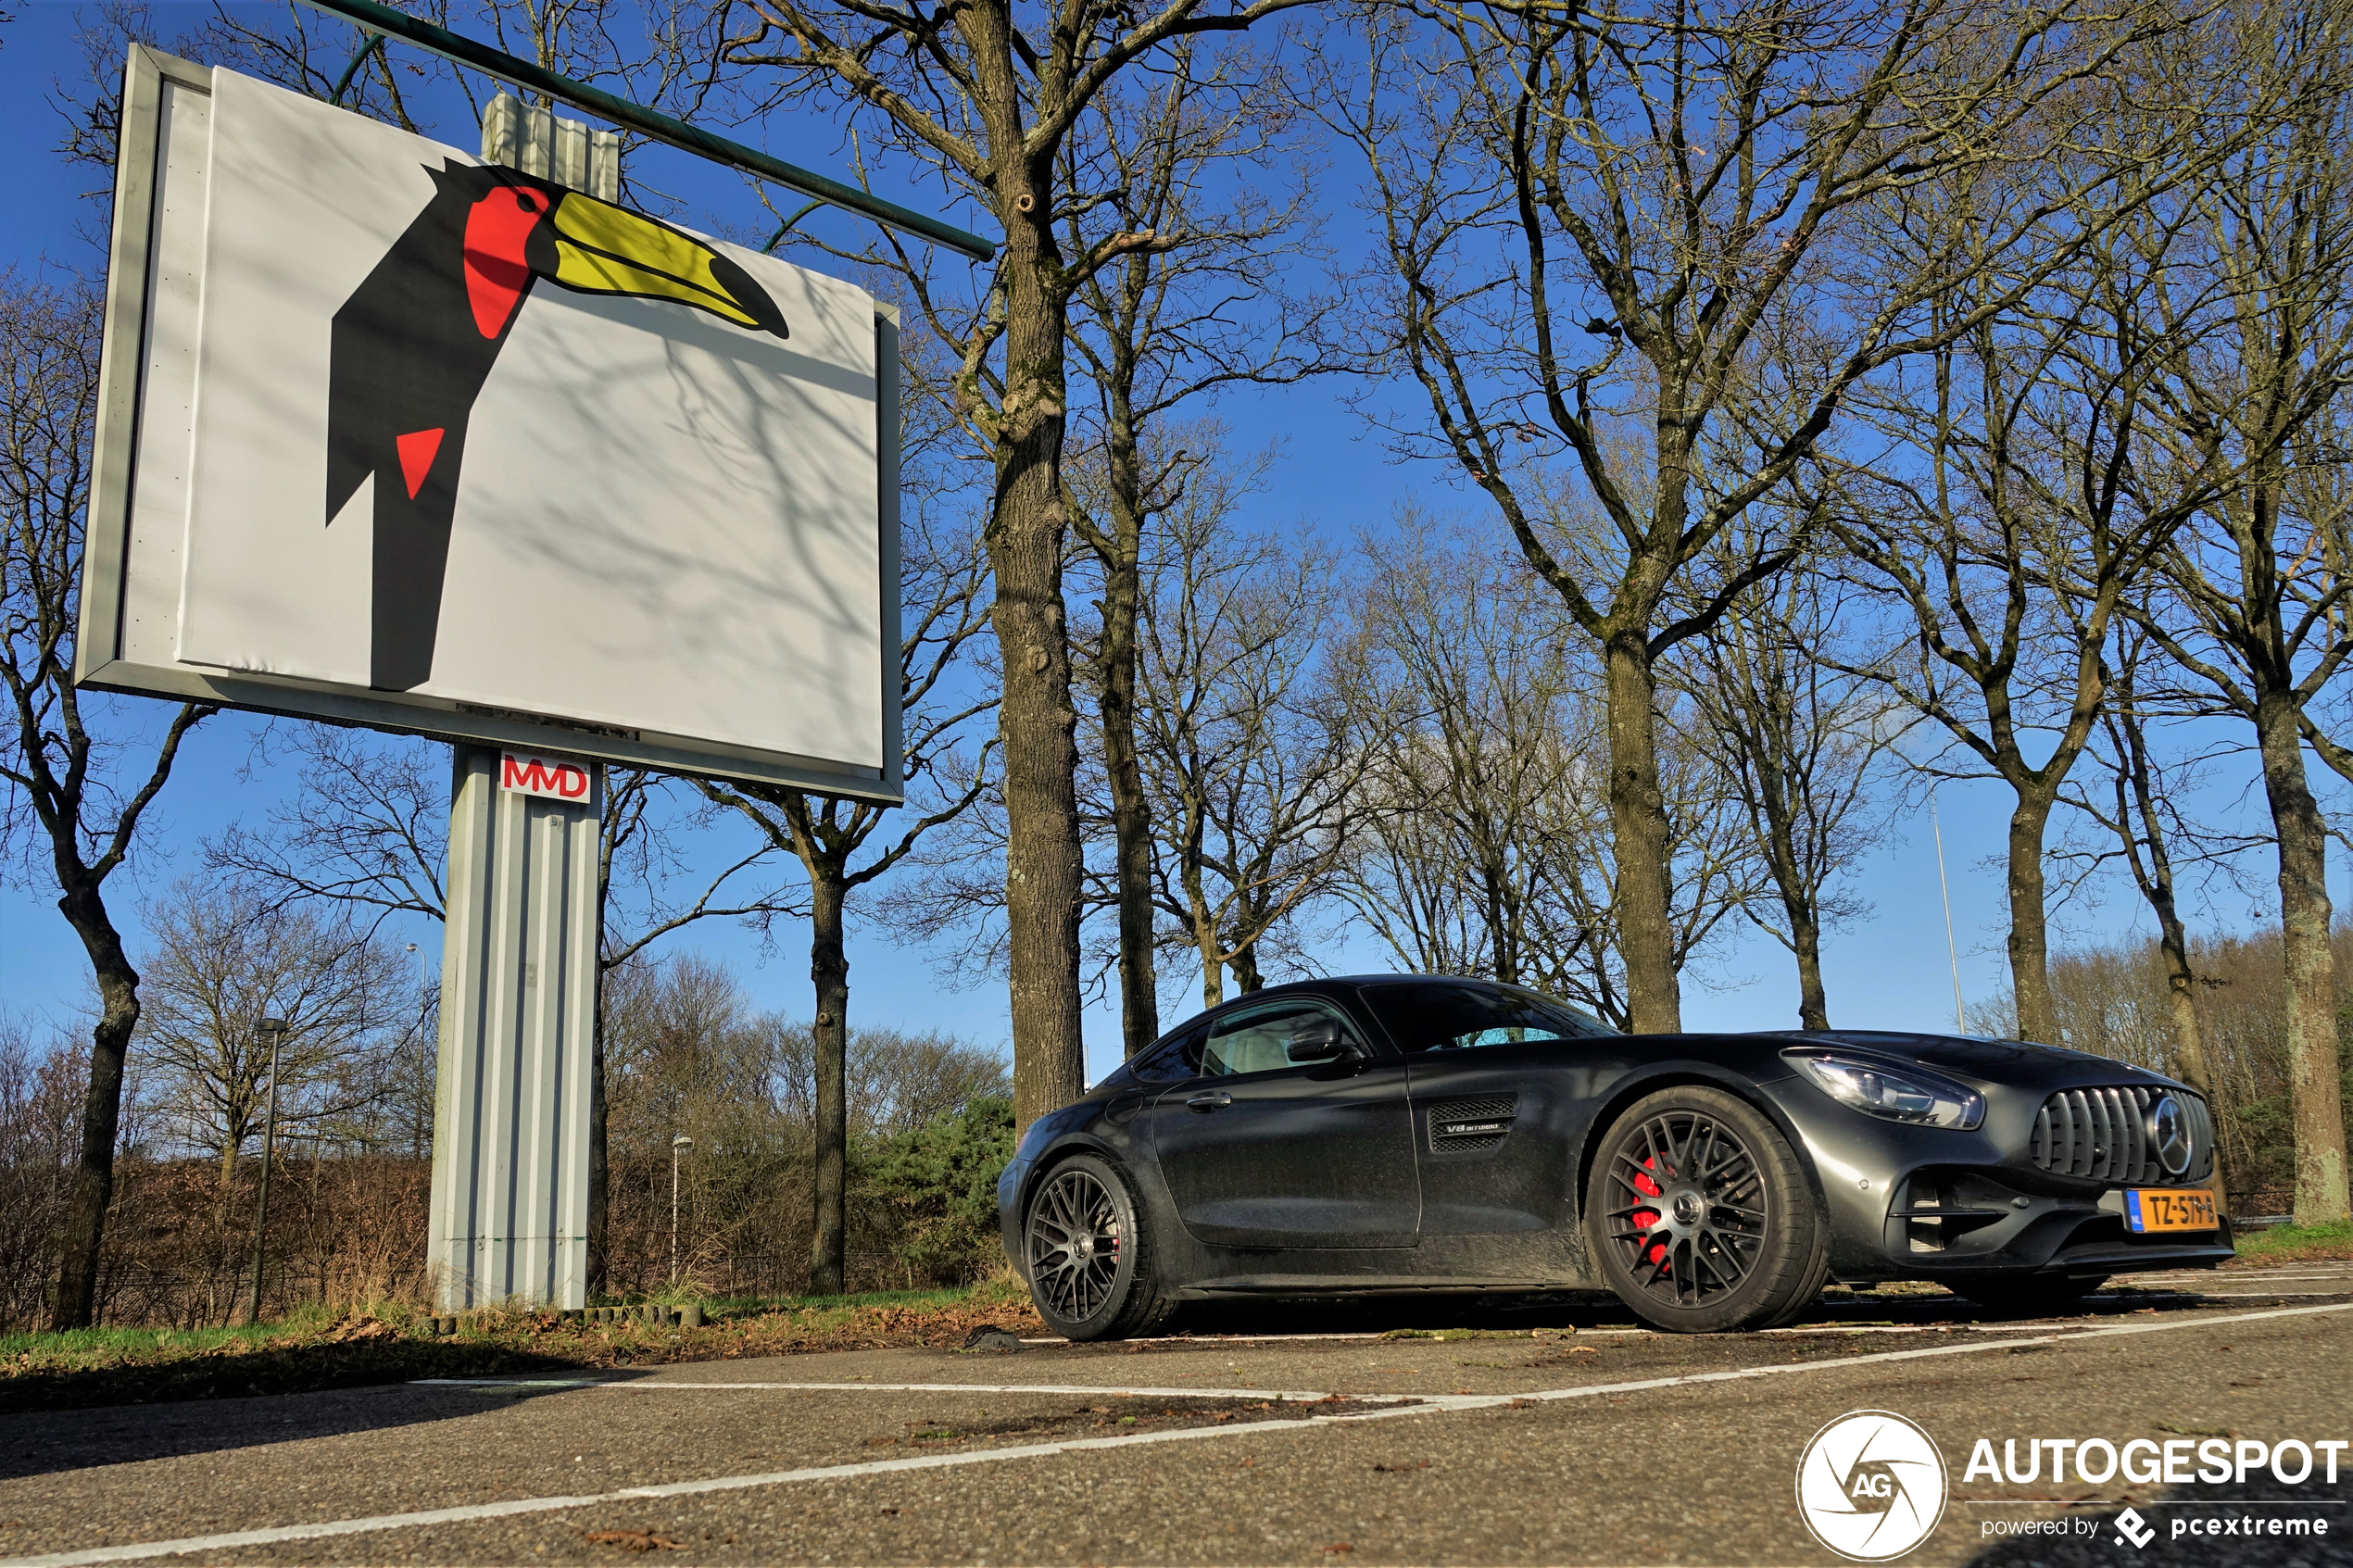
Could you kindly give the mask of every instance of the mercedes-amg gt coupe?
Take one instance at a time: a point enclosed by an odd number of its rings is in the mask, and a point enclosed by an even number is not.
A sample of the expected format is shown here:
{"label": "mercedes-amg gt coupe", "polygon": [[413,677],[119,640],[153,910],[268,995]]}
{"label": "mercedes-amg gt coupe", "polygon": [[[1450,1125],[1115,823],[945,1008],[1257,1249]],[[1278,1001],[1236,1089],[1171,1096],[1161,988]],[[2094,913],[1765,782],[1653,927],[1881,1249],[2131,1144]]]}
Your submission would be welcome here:
{"label": "mercedes-amg gt coupe", "polygon": [[2230,1234],[2209,1186],[2215,1147],[2208,1108],[2188,1086],[2117,1060],[2017,1041],[1850,1031],[1645,1035],[1619,1034],[1564,1003],[1519,987],[1440,975],[1316,979],[1261,991],[1193,1019],[1028,1129],[998,1186],[1003,1241],[1051,1329],[1076,1341],[1149,1335],[1189,1300],[1278,1300],[1357,1295],[1611,1290],[1646,1322],[1668,1331],[1710,1332],[1771,1327],[1803,1312],[1828,1281],[1933,1280],[1996,1311],[2053,1311],[2115,1273],[2213,1266],[2233,1256]]}

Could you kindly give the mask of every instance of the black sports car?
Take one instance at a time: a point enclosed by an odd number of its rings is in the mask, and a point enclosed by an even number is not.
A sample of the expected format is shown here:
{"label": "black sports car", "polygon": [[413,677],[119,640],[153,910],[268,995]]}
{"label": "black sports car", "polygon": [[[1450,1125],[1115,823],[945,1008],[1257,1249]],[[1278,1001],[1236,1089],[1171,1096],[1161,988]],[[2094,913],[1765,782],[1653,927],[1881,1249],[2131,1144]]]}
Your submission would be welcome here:
{"label": "black sports car", "polygon": [[2158,1074],[2083,1053],[2019,1042],[1863,1032],[1626,1035],[1532,991],[1460,977],[1384,976],[1320,980],[1261,991],[1189,1021],[1067,1106],[1033,1123],[998,1187],[1003,1239],[1048,1324],[1075,1340],[1150,1334],[1188,1299],[1609,1288],[1648,1323],[1675,1331],[1770,1327],[1805,1311],[1827,1281],[1934,1280],[1996,1309],[2055,1308],[2116,1273],[2216,1265],[2233,1251],[2210,1189],[2213,1124],[2198,1095]]}

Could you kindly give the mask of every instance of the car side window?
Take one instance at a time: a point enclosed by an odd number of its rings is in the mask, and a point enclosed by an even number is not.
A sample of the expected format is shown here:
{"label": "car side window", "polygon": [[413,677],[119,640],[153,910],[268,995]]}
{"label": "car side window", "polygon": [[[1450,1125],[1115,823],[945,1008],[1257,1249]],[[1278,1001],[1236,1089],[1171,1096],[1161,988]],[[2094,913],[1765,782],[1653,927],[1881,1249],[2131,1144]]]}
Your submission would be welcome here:
{"label": "car side window", "polygon": [[1385,986],[1368,995],[1399,1047],[1408,1053],[1607,1036],[1617,1033],[1575,1009],[1530,992],[1487,983],[1442,983]]}
{"label": "car side window", "polygon": [[1306,999],[1299,999],[1236,1012],[1213,1022],[1200,1058],[1200,1072],[1206,1076],[1225,1076],[1274,1071],[1302,1065],[1292,1061],[1288,1053],[1294,1034],[1307,1025],[1330,1021],[1340,1024],[1342,1039],[1362,1048],[1359,1034],[1341,1014],[1325,1004]]}
{"label": "car side window", "polygon": [[1198,1075],[1202,1044],[1208,1034],[1206,1026],[1197,1026],[1181,1032],[1139,1056],[1131,1065],[1130,1071],[1138,1081],[1153,1082],[1179,1081]]}

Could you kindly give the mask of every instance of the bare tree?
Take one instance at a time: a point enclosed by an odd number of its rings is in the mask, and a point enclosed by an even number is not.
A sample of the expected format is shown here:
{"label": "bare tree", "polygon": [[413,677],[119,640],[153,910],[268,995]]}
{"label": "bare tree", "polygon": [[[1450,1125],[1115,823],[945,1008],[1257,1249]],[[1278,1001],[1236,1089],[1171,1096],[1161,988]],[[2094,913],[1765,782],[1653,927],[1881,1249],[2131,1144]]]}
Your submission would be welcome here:
{"label": "bare tree", "polygon": [[[265,832],[234,822],[203,847],[207,868],[255,888],[271,908],[321,900],[371,911],[371,930],[397,912],[445,921],[448,777],[438,745],[313,723],[275,725],[257,740],[251,767],[293,764],[304,782],[296,797],[271,809]],[[698,921],[719,918],[764,922],[795,908],[789,890],[757,885],[768,846],[705,866],[691,852],[709,809],[683,784],[637,770],[610,770],[598,843],[599,1002],[594,1035],[588,1152],[591,1282],[602,1282],[608,1153],[603,988],[609,975],[663,938]]]}
{"label": "bare tree", "polygon": [[[2338,155],[2349,104],[2341,44],[2319,53],[2312,93],[2301,114],[2251,147],[2201,209],[2208,267],[2231,304],[2226,326],[2196,352],[2183,351],[2143,395],[2164,430],[2169,458],[2220,442],[2233,457],[2233,478],[2162,558],[2167,589],[2137,619],[2218,710],[2252,723],[2277,845],[2296,1146],[2296,1218],[2300,1224],[2343,1220],[2348,1211],[2331,905],[2325,884],[2326,824],[2310,786],[2304,755],[2314,702],[2353,655],[2353,623],[2345,611],[2353,585],[2353,518],[2349,518],[2346,453],[2353,439],[2342,400],[2353,366],[2353,179]],[[2353,779],[2353,757],[2322,743],[2322,758],[2347,761]]]}
{"label": "bare tree", "polygon": [[1350,589],[1329,552],[1245,531],[1233,521],[1247,474],[1205,465],[1144,542],[1135,716],[1141,777],[1151,806],[1155,899],[1192,954],[1205,1007],[1221,1002],[1228,969],[1245,995],[1261,987],[1260,945],[1333,884],[1359,822],[1358,788],[1379,755],[1332,684],[1318,651]]}
{"label": "bare tree", "polygon": [[2145,631],[2129,620],[2119,623],[2105,678],[2108,688],[2097,742],[2085,758],[2092,771],[2064,798],[2105,832],[2106,845],[2092,860],[2120,859],[2158,923],[2157,954],[2162,965],[2172,1046],[2166,1069],[2212,1100],[2221,1092],[2199,1030],[2197,973],[2183,908],[2182,865],[2224,862],[2259,843],[2244,835],[2224,834],[2190,819],[2185,809],[2211,759],[2195,753],[2168,755],[2159,747],[2167,731],[2196,711],[2171,690],[2169,671]]}
{"label": "bare tree", "polygon": [[[1385,730],[1365,791],[1366,827],[1351,859],[1344,897],[1405,963],[1424,972],[1484,974],[1559,993],[1621,1027],[1631,1022],[1616,895],[1604,755],[1606,719],[1592,646],[1524,566],[1494,560],[1484,541],[1467,530],[1442,535],[1411,514],[1376,547],[1345,684],[1371,716],[1360,721],[1369,738]],[[1671,958],[1679,970],[1692,960],[1727,915],[1755,896],[1757,872],[1719,767],[1688,742],[1689,724],[1667,723],[1658,757],[1677,901],[1670,907]]]}
{"label": "bare tree", "polygon": [[148,911],[152,942],[139,1042],[150,1061],[151,1085],[182,1144],[211,1152],[220,1164],[215,1223],[225,1224],[239,1160],[258,1129],[271,1088],[271,1047],[259,1024],[273,1017],[288,1026],[277,1056],[278,1117],[281,1124],[313,1137],[351,1140],[384,1089],[385,1059],[398,1047],[411,999],[410,977],[396,953],[362,925],[321,909],[272,908],[248,889],[184,880]]}
{"label": "bare tree", "polygon": [[[683,119],[694,118],[716,85],[711,67],[723,9],[682,0],[476,0],[456,7],[443,0],[429,8],[434,19],[462,31],[487,34],[497,46],[540,66]],[[454,85],[477,120],[498,84],[437,56],[388,47],[387,37],[288,0],[281,13],[214,1],[212,15],[180,47],[419,134],[424,130],[412,116],[411,95]],[[629,181],[632,198],[655,207],[677,204],[643,181]],[[624,152],[644,139],[622,127]]]}
{"label": "bare tree", "polygon": [[53,1323],[59,1329],[89,1325],[112,1182],[126,1053],[140,1015],[139,979],[103,895],[106,881],[125,863],[145,813],[167,783],[186,734],[216,709],[186,703],[144,733],[127,711],[118,722],[107,700],[86,704],[71,682],[98,388],[99,297],[87,286],[51,287],[12,272],[0,275],[0,357],[6,377],[0,409],[0,599],[6,640],[0,660],[9,722],[0,745],[0,842],[24,875],[56,886],[59,909],[83,945],[99,994],[73,1193],[66,1220]]}
{"label": "bare tree", "polygon": [[972,540],[953,531],[917,528],[902,542],[900,595],[908,619],[899,655],[903,774],[914,815],[862,860],[861,856],[889,820],[889,808],[752,782],[701,782],[710,800],[738,812],[757,829],[763,845],[796,856],[807,879],[811,928],[811,975],[815,993],[814,1030],[816,1160],[811,1288],[823,1295],[842,1289],[847,1228],[849,966],[845,948],[849,896],[900,865],[929,832],[959,817],[988,789],[988,744],[972,758],[957,750],[971,723],[994,707],[988,695],[974,692],[964,654],[985,624],[986,560]]}
{"label": "bare tree", "polygon": [[728,41],[727,58],[774,83],[779,106],[818,97],[852,106],[860,125],[937,173],[947,188],[976,200],[1002,229],[1005,241],[981,299],[955,307],[930,271],[896,246],[876,261],[902,270],[917,307],[956,358],[955,408],[988,450],[995,481],[985,537],[996,592],[991,612],[1003,687],[999,717],[1007,830],[1005,884],[1016,1118],[1020,1125],[1075,1097],[1084,1085],[1079,933],[1083,872],[1063,574],[1069,513],[1063,466],[1071,302],[1092,274],[1133,251],[1175,248],[1179,237],[1133,231],[1103,236],[1081,255],[1063,250],[1063,224],[1096,205],[1100,193],[1064,185],[1064,144],[1102,93],[1189,36],[1239,32],[1304,0],[1251,0],[1214,11],[1202,0],[1176,0],[1142,12],[1119,0],[1076,0],[1054,13],[1021,14],[1010,0],[987,0],[938,9],[863,0],[752,0],[730,14],[750,23]]}
{"label": "bare tree", "polygon": [[[1857,595],[1805,564],[1741,595],[1711,627],[1682,645],[1669,675],[1702,730],[1695,740],[1721,767],[1778,897],[1748,899],[1742,907],[1751,920],[1790,949],[1798,969],[1800,1026],[1815,1031],[1831,1028],[1820,965],[1824,929],[1861,911],[1858,901],[1831,888],[1877,841],[1874,793],[1883,758],[1906,721],[1874,684],[1836,669],[1826,656],[1853,637],[1841,624],[1855,613]],[[1754,557],[1737,546],[1726,554],[1735,563]]]}
{"label": "bare tree", "polygon": [[2104,653],[2120,608],[2173,535],[2228,477],[2230,463],[2216,437],[2179,445],[2153,465],[2142,398],[2180,356],[2192,355],[2230,306],[2192,256],[2201,203],[2220,191],[2220,175],[2145,196],[2128,182],[2117,193],[2128,210],[2111,220],[2095,213],[2096,232],[2067,267],[2040,277],[2025,308],[1988,316],[1987,301],[2015,296],[2015,268],[1997,257],[1973,258],[1953,289],[1931,299],[1931,320],[1970,318],[1977,325],[1931,352],[1923,378],[1868,390],[1861,400],[1894,452],[1845,469],[1852,488],[1828,513],[1838,541],[1902,617],[1912,657],[1882,659],[1864,671],[1936,728],[1970,771],[1997,778],[2012,792],[2007,847],[2007,947],[2019,1034],[2055,1044],[2058,1027],[2049,997],[2045,845],[2051,815],[2072,770],[2093,741],[2105,690]]}
{"label": "bare tree", "polygon": [[[1387,278],[1368,279],[1378,364],[1407,371],[1427,396],[1431,419],[1396,431],[1401,449],[1445,460],[1491,498],[1535,570],[1603,652],[1618,914],[1635,1028],[1679,1028],[1680,997],[1655,706],[1656,663],[1742,592],[1791,559],[1794,543],[1752,524],[1749,557],[1693,615],[1668,616],[1674,587],[1737,520],[1799,473],[1859,384],[1895,361],[1967,334],[2074,253],[2120,178],[2198,165],[2172,120],[2117,118],[2108,79],[2129,74],[2166,103],[2195,104],[2199,93],[2145,43],[2183,24],[2171,6],[1981,6],[1918,0],[1862,15],[1835,4],[1595,10],[1518,4],[1438,4],[1417,29],[1403,8],[1382,10],[1322,74],[1319,112],[1365,159]],[[1960,316],[1932,317],[1930,301],[1995,260],[2015,261],[2010,277]],[[1915,198],[1942,186],[1970,191],[1967,211]],[[1604,518],[1597,533],[1560,516],[1568,502]],[[1611,440],[1617,421],[1641,424],[1641,440]]]}
{"label": "bare tree", "polygon": [[1132,1056],[1158,1036],[1151,809],[1137,748],[1137,659],[1144,539],[1153,519],[1180,501],[1211,433],[1175,423],[1182,408],[1238,383],[1289,384],[1328,367],[1305,343],[1323,308],[1270,296],[1270,275],[1312,238],[1297,176],[1278,204],[1248,183],[1273,163],[1273,135],[1288,114],[1265,71],[1229,46],[1213,54],[1188,38],[1170,47],[1152,79],[1109,87],[1078,119],[1064,150],[1066,186],[1101,193],[1093,211],[1074,207],[1064,224],[1071,253],[1088,254],[1102,232],[1170,235],[1170,247],[1133,249],[1086,278],[1074,301],[1071,341],[1093,404],[1077,414],[1072,522],[1090,556],[1096,612],[1091,635],[1080,638],[1081,676],[1097,696],[1096,734],[1109,797],[1123,1044]]}
{"label": "bare tree", "polygon": [[74,1185],[79,1132],[87,1075],[86,1047],[62,1031],[50,1031],[44,1040],[20,1017],[0,1014],[0,1322],[12,1332],[35,1327],[50,1316],[49,1286],[56,1260],[57,1238],[66,1218]]}

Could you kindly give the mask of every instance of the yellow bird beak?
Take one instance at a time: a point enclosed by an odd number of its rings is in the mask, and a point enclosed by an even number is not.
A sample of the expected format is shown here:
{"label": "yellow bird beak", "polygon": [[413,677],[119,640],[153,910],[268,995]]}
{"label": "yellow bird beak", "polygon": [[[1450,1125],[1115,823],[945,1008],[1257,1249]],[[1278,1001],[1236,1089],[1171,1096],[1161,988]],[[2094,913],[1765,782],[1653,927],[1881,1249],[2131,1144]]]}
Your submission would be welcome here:
{"label": "yellow bird beak", "polygon": [[788,330],[777,306],[741,267],[699,240],[656,220],[578,193],[565,193],[553,211],[555,266],[547,274],[557,284],[578,292],[670,300],[698,308],[737,326],[786,338]]}

